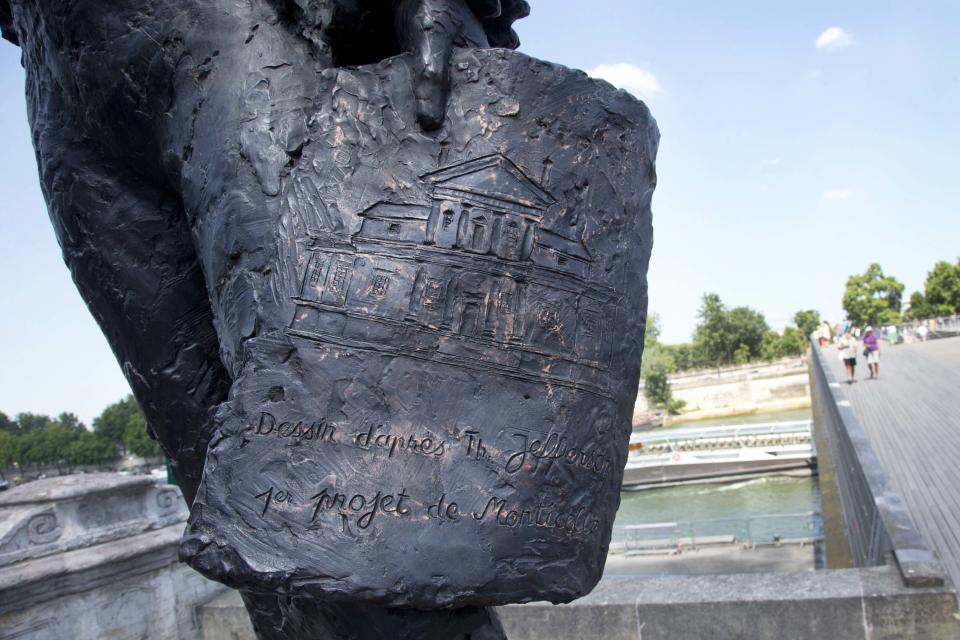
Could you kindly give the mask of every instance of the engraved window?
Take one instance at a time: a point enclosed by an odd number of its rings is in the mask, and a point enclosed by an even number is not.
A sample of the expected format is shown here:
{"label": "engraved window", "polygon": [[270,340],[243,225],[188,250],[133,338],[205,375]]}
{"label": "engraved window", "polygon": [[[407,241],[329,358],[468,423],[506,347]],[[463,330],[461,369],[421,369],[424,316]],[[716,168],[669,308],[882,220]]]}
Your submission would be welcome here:
{"label": "engraved window", "polygon": [[511,221],[506,224],[503,232],[504,244],[506,248],[515,248],[519,242],[519,232],[518,223]]}
{"label": "engraved window", "polygon": [[401,231],[401,223],[391,223],[388,227],[388,232],[393,235],[399,235]]}
{"label": "engraved window", "polygon": [[541,327],[551,331],[558,331],[561,327],[561,320],[559,312],[555,307],[545,306],[540,308],[537,315],[537,320]]}
{"label": "engraved window", "polygon": [[513,297],[509,291],[503,291],[499,293],[497,301],[497,307],[500,312],[505,313],[511,313],[513,310]]}
{"label": "engraved window", "polygon": [[389,276],[383,272],[375,274],[371,290],[372,295],[382,297],[386,294],[389,283]]}
{"label": "engraved window", "polygon": [[442,280],[434,279],[428,279],[425,284],[423,299],[423,304],[427,306],[433,306],[438,304],[442,301],[444,288]]}
{"label": "engraved window", "polygon": [[331,283],[331,290],[337,293],[342,292],[349,269],[349,263],[340,262],[336,266]]}
{"label": "engraved window", "polygon": [[485,234],[486,220],[482,217],[473,218],[473,227],[471,239],[471,245],[474,250],[481,251],[484,249],[485,241]]}
{"label": "engraved window", "polygon": [[598,321],[598,317],[592,313],[583,314],[582,321],[582,330],[584,335],[588,337],[593,337],[597,334]]}
{"label": "engraved window", "polygon": [[442,212],[442,229],[446,230],[450,227],[453,221],[454,216],[454,212],[452,208],[446,205]]}

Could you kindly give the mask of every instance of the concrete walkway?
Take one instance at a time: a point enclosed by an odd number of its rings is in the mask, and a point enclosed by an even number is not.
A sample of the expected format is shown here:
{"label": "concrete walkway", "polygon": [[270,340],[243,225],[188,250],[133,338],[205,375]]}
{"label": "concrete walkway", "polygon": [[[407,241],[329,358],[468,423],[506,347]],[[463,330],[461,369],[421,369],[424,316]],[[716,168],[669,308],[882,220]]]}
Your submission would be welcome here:
{"label": "concrete walkway", "polygon": [[[868,381],[869,373],[863,358],[858,358],[855,384],[843,384],[843,391],[851,403],[895,487],[908,506],[919,530],[940,558],[955,585],[960,585],[960,338],[950,338],[907,345],[881,346],[880,378]],[[834,348],[830,347],[825,354],[837,381],[846,381],[846,374]]]}

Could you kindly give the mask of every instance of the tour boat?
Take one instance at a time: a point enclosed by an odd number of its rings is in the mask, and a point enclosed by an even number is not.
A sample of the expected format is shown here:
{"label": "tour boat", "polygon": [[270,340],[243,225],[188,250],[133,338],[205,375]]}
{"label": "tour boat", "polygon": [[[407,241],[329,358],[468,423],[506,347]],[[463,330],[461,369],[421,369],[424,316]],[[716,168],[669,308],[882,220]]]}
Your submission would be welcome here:
{"label": "tour boat", "polygon": [[710,482],[773,474],[810,474],[815,467],[816,458],[813,445],[811,421],[790,421],[771,423],[708,427],[691,427],[632,434],[623,483],[624,490],[694,482]]}
{"label": "tour boat", "polygon": [[633,429],[646,430],[662,427],[664,423],[665,416],[664,412],[655,412],[634,417]]}

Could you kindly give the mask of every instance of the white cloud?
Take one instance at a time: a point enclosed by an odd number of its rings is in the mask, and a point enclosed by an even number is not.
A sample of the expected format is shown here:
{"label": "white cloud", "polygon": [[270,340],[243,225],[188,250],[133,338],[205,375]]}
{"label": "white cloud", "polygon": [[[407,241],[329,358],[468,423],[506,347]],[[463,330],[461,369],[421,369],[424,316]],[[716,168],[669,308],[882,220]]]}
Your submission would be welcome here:
{"label": "white cloud", "polygon": [[826,29],[815,40],[815,47],[819,49],[834,50],[840,49],[851,44],[853,39],[852,35],[841,27],[834,26]]}
{"label": "white cloud", "polygon": [[649,96],[662,92],[662,86],[655,76],[650,72],[637,66],[626,63],[600,64],[587,72],[592,77],[605,80],[617,87],[625,90],[639,97]]}
{"label": "white cloud", "polygon": [[823,193],[823,198],[827,200],[845,200],[849,198],[853,195],[852,189],[842,188],[832,189],[828,190]]}

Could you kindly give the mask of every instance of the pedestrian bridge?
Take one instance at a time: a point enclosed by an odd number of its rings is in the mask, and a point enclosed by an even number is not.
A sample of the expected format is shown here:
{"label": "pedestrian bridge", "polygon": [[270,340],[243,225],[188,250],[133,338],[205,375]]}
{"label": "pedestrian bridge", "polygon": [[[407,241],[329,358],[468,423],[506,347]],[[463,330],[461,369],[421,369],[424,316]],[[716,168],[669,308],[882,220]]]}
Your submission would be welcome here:
{"label": "pedestrian bridge", "polygon": [[[878,559],[877,555],[889,551],[919,573],[904,578],[933,585],[939,580],[936,571],[942,569],[954,585],[960,582],[960,390],[960,337],[881,347],[880,377],[870,380],[866,366],[857,366],[856,383],[846,384],[846,374],[834,348],[815,349],[813,371],[822,375],[813,391],[821,437],[828,438],[838,502],[825,495],[825,518],[829,518],[831,508],[840,508],[851,549],[848,560],[839,544],[827,551],[840,563],[864,564]],[[852,451],[856,448],[860,462],[882,469],[887,481],[866,469],[863,479],[856,474]],[[890,534],[886,539],[882,530],[875,531],[878,517],[886,522]],[[839,541],[841,532],[827,530],[827,540]],[[827,474],[821,473],[821,485],[826,493],[830,489]],[[865,479],[872,484],[873,494],[866,491]],[[879,499],[876,509],[865,503]],[[918,564],[922,557],[930,561],[926,566]],[[835,517],[827,526],[841,523]],[[831,404],[838,405],[833,416]]]}

